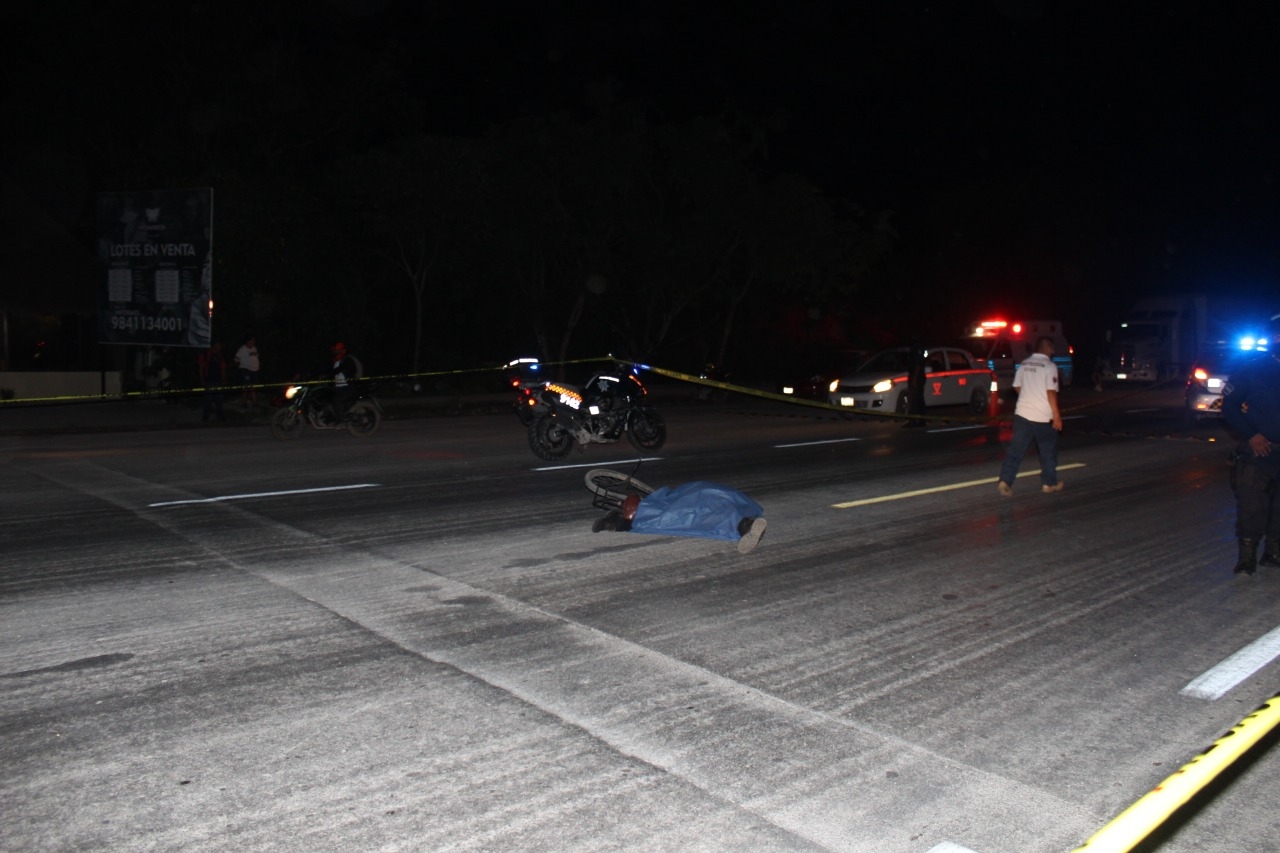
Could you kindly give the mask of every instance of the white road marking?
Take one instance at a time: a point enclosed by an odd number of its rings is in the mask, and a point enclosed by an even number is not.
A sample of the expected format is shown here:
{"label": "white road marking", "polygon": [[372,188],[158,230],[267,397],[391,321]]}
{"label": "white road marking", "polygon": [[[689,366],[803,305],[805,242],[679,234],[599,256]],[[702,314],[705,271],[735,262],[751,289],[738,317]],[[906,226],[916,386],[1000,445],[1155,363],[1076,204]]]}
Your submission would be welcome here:
{"label": "white road marking", "polygon": [[988,429],[992,427],[992,424],[975,424],[973,425],[928,429],[927,433],[942,433],[956,431],[960,431],[980,429]]}
{"label": "white road marking", "polygon": [[775,448],[790,448],[849,442],[859,441],[862,439],[856,438],[847,438],[795,443],[774,445]]}
{"label": "white road marking", "polygon": [[970,849],[949,841],[945,841],[928,850],[927,853],[976,853]]}
{"label": "white road marking", "polygon": [[381,484],[355,484],[352,485],[325,487],[232,495],[200,499],[193,499],[159,502],[148,504],[148,508],[221,502],[258,498],[337,491],[378,487]]}
{"label": "white road marking", "polygon": [[645,462],[662,461],[662,457],[643,457],[614,461],[602,461],[554,466],[537,467],[531,470],[540,471],[571,470],[577,468],[612,468],[634,463]]}
{"label": "white road marking", "polygon": [[1214,701],[1280,656],[1280,626],[1241,649],[1190,682],[1181,690],[1179,694]]}
{"label": "white road marking", "polygon": [[[868,505],[947,491],[982,485],[996,484],[999,480],[999,476],[983,479],[939,486],[864,499],[833,504],[832,507],[842,509]],[[1084,467],[1086,463],[1073,463],[1058,466],[1058,471]],[[1020,477],[1039,476],[1039,470],[1030,470],[1016,475]]]}

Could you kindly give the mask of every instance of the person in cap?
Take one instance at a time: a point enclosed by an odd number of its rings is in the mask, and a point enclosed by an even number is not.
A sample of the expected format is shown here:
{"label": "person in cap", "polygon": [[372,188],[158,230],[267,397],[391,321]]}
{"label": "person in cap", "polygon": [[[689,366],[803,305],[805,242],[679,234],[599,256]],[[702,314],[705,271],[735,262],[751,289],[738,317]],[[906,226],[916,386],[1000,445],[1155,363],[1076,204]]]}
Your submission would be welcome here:
{"label": "person in cap", "polygon": [[[1234,573],[1253,575],[1259,564],[1280,568],[1280,449],[1276,445],[1280,440],[1280,313],[1270,317],[1269,339],[1258,347],[1266,349],[1230,375],[1224,388],[1222,412],[1225,420],[1239,438],[1232,475],[1232,483],[1237,502],[1236,532],[1239,553]],[[1265,549],[1259,562],[1258,546],[1265,536]]]}
{"label": "person in cap", "polygon": [[661,487],[645,497],[630,495],[623,501],[621,509],[613,511],[594,522],[593,531],[625,531],[654,534],[719,539],[736,542],[738,551],[745,554],[753,550],[761,539],[767,526],[762,507],[742,492],[720,484],[704,481],[696,481],[672,487]]}

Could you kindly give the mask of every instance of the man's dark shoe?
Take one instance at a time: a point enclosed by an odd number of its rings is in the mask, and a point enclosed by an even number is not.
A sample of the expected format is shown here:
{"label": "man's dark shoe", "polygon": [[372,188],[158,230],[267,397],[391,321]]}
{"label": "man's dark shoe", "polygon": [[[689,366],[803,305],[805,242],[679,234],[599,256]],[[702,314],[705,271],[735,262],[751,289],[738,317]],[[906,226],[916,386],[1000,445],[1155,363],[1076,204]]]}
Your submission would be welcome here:
{"label": "man's dark shoe", "polygon": [[1280,543],[1273,544],[1270,538],[1268,538],[1264,551],[1258,562],[1259,565],[1274,567],[1280,567]]}
{"label": "man's dark shoe", "polygon": [[1238,561],[1234,569],[1234,573],[1251,575],[1255,574],[1257,566],[1257,540],[1242,539],[1238,541],[1239,549]]}
{"label": "man's dark shoe", "polygon": [[611,512],[597,519],[593,524],[592,528],[593,532],[612,531],[616,531],[618,528],[619,515],[615,512]]}

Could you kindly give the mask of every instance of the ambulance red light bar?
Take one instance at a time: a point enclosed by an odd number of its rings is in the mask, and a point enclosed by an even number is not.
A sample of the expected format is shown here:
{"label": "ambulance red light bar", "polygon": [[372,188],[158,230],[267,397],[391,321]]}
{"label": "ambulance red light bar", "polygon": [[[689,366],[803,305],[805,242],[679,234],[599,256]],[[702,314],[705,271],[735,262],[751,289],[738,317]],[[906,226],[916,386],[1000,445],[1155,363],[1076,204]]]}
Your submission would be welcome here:
{"label": "ambulance red light bar", "polygon": [[1000,319],[994,319],[981,321],[975,328],[972,336],[979,337],[995,337],[1005,330],[1015,335],[1020,335],[1023,330],[1022,324],[1017,322],[1013,323]]}

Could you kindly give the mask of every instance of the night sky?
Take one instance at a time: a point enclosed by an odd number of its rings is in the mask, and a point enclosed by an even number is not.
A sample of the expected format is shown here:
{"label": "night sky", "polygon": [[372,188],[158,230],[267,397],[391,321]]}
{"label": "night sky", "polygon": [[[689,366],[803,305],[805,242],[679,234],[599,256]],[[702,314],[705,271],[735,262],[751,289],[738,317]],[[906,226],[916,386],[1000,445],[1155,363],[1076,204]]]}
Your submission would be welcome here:
{"label": "night sky", "polygon": [[[614,80],[622,96],[647,99],[672,118],[738,108],[778,127],[771,164],[804,173],[826,190],[872,209],[893,210],[910,278],[921,288],[966,288],[1034,310],[1076,313],[1099,296],[1124,299],[1150,292],[1216,289],[1265,296],[1277,290],[1278,194],[1275,163],[1280,130],[1273,37],[1277,14],[1265,3],[1073,3],[1032,0],[953,2],[606,3],[476,3],[424,12],[402,31],[427,68],[458,71],[457,88],[430,94],[441,127],[476,128],[496,115],[573,105],[592,81]],[[378,19],[413,21],[406,4],[387,8]]]}
{"label": "night sky", "polygon": [[[1136,297],[1159,292],[1224,291],[1273,303],[1280,292],[1280,199],[1275,178],[1280,122],[1273,3],[1058,2],[1054,0],[638,2],[316,0],[342,23],[323,31],[302,20],[285,38],[321,52],[351,41],[406,57],[400,84],[420,105],[424,130],[437,134],[478,135],[496,123],[555,110],[585,112],[604,96],[646,103],[659,121],[733,113],[771,131],[766,169],[802,173],[829,195],[890,216],[899,240],[881,286],[973,303],[975,310],[1006,310],[1063,318],[1079,337],[1096,336]],[[113,50],[135,56],[149,51],[147,26],[130,26],[126,42],[79,51],[100,36],[82,10],[118,7],[138,22],[212,7],[232,27],[240,3],[89,4],[67,0],[25,9],[7,34],[6,85],[5,180],[24,169],[41,133],[55,133],[78,98],[146,97],[147,82],[126,78],[104,85],[97,62]],[[34,85],[51,91],[37,113],[22,96]],[[155,73],[183,74],[181,63],[168,62]],[[156,103],[157,114],[180,105]]]}

